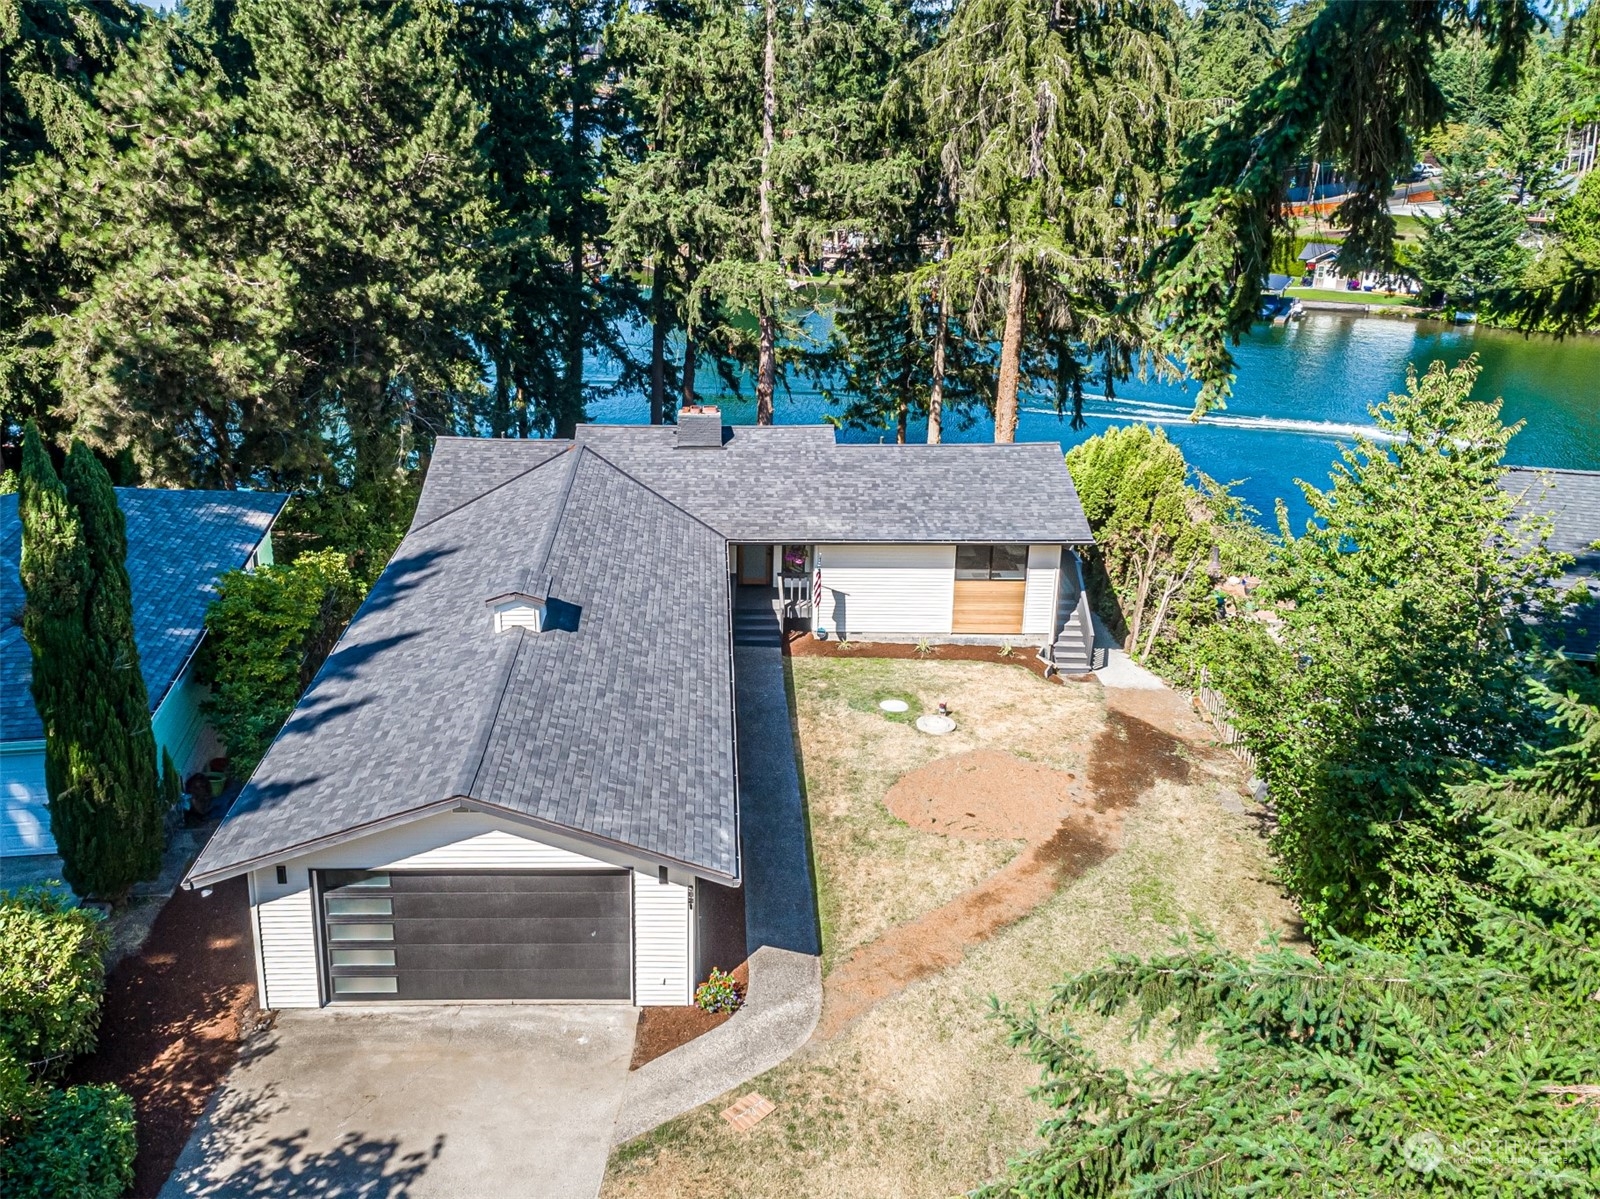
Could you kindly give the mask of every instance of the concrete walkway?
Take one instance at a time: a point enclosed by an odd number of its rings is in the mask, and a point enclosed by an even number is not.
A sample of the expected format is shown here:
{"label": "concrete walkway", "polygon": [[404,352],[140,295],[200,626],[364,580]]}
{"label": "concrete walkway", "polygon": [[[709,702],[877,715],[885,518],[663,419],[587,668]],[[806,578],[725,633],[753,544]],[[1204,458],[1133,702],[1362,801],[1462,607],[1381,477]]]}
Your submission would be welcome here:
{"label": "concrete walkway", "polygon": [[285,1011],[271,1032],[252,1042],[209,1105],[159,1198],[282,1199],[303,1196],[373,1199],[481,1199],[488,1196],[537,1196],[541,1199],[594,1199],[603,1180],[614,1121],[628,1077],[637,1009],[619,1005],[483,1005],[475,1006],[394,1008],[377,1011]]}
{"label": "concrete walkway", "polygon": [[1093,672],[1104,687],[1138,690],[1166,690],[1166,684],[1156,675],[1138,664],[1121,648],[1119,643],[1098,615],[1093,615],[1096,658],[1103,657],[1106,665]]}
{"label": "concrete walkway", "polygon": [[742,861],[750,984],[744,1007],[724,1024],[638,1069],[630,1077],[613,1138],[621,1144],[723,1094],[781,1063],[807,1041],[820,1018],[822,1001],[820,941],[803,798],[790,719],[783,658],[779,649],[740,645],[734,651],[740,785]]}

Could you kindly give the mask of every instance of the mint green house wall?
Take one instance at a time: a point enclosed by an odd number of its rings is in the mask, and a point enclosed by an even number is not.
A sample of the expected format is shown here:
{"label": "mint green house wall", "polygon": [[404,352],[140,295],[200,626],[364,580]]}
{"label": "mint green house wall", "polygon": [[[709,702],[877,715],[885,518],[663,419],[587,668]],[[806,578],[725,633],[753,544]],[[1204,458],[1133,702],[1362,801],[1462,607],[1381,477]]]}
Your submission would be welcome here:
{"label": "mint green house wall", "polygon": [[152,718],[152,727],[157,745],[158,759],[163,750],[169,754],[183,778],[204,767],[207,760],[217,754],[215,737],[206,723],[201,706],[209,694],[209,689],[193,680],[194,668],[191,660],[171,688]]}

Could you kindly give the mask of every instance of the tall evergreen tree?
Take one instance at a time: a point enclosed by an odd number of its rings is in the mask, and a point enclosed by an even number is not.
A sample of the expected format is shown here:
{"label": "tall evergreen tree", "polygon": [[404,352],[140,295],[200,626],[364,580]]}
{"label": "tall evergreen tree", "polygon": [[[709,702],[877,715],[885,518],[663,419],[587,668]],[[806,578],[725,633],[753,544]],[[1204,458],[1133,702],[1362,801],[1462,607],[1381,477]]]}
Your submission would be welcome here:
{"label": "tall evergreen tree", "polygon": [[1486,168],[1481,153],[1467,152],[1447,166],[1443,190],[1449,205],[1442,217],[1425,221],[1424,237],[1414,263],[1418,277],[1443,303],[1452,308],[1469,308],[1519,277],[1533,255],[1518,244],[1527,224],[1502,175]]}
{"label": "tall evergreen tree", "polygon": [[[673,1],[620,12],[609,36],[616,59],[623,67],[622,88],[633,117],[633,136],[619,146],[607,184],[614,270],[649,268],[652,278],[648,314],[653,332],[648,372],[651,422],[669,419],[678,404],[695,402],[694,380],[702,358],[728,371],[740,337],[719,296],[698,286],[701,274],[742,235],[740,214],[750,209],[754,190],[747,169],[749,147],[755,140],[759,87],[750,26],[741,12],[725,3],[684,4]],[[667,360],[668,336],[676,329],[684,339],[683,357],[675,372]]]}
{"label": "tall evergreen tree", "polygon": [[108,475],[81,443],[75,443],[61,478],[57,474],[32,421],[25,434],[20,508],[23,528],[22,575],[26,598],[22,626],[33,656],[32,694],[45,730],[46,783],[53,835],[63,860],[63,875],[79,894],[119,898],[133,882],[156,872],[161,854],[161,807],[147,698],[132,633],[131,595],[125,565],[125,532]]}
{"label": "tall evergreen tree", "polygon": [[1438,125],[1446,113],[1444,97],[1432,76],[1435,60],[1452,30],[1482,33],[1495,54],[1491,74],[1496,84],[1515,79],[1519,62],[1541,20],[1535,0],[1423,0],[1402,4],[1325,0],[1320,5],[1302,5],[1306,23],[1289,40],[1283,62],[1226,115],[1185,148],[1186,164],[1172,191],[1178,218],[1152,268],[1158,311],[1190,374],[1203,383],[1196,404],[1200,410],[1226,401],[1234,366],[1227,342],[1245,333],[1256,318],[1261,282],[1271,270],[1274,242],[1287,234],[1288,190],[1294,166],[1309,155],[1335,163],[1352,187],[1336,214],[1347,230],[1338,261],[1346,273],[1393,264],[1395,226],[1387,204],[1396,178],[1414,164],[1418,137]]}
{"label": "tall evergreen tree", "polygon": [[[96,842],[103,856],[105,879],[116,878],[122,886],[157,873],[163,844],[163,810],[157,757],[148,697],[134,631],[131,581],[126,566],[127,549],[126,526],[109,473],[82,442],[74,440],[60,475],[70,501],[77,510],[89,565],[89,585],[85,597],[84,628],[91,669],[86,683],[94,698],[94,738],[86,748],[100,759],[95,772],[104,787],[98,799]],[[101,892],[115,892],[117,886],[103,881],[94,885]]]}
{"label": "tall evergreen tree", "polygon": [[1000,314],[1001,346],[995,405],[995,440],[1014,441],[1030,316],[1050,352],[1050,369],[1072,402],[1081,403],[1083,368],[1079,347],[1105,362],[1110,375],[1125,371],[1144,339],[1119,316],[1141,264],[1164,227],[1160,190],[1171,138],[1168,120],[1176,89],[1170,31],[1179,14],[1169,0],[1146,0],[1108,5],[1092,0],[964,0],[922,68],[923,95],[942,143],[942,161],[957,200],[960,226],[948,275],[952,288],[970,295],[979,314]]}
{"label": "tall evergreen tree", "polygon": [[11,435],[28,418],[49,420],[49,409],[58,396],[48,364],[39,353],[40,328],[54,315],[50,297],[66,264],[53,247],[34,244],[5,210],[4,198],[14,175],[38,157],[73,158],[85,148],[95,82],[112,67],[143,20],[144,8],[123,0],[7,0],[0,8],[0,431]]}

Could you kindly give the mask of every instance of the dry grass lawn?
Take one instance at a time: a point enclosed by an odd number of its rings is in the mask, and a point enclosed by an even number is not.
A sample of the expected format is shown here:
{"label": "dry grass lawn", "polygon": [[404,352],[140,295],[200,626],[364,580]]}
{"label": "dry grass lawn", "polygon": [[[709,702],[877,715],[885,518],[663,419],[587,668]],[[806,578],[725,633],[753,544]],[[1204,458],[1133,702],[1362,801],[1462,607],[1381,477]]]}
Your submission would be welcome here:
{"label": "dry grass lawn", "polygon": [[[807,800],[818,872],[825,972],[863,943],[952,899],[999,868],[1023,847],[1023,842],[973,843],[911,828],[888,811],[882,799],[898,777],[935,759],[979,748],[999,749],[1066,770],[1081,770],[1089,741],[1104,723],[1102,690],[1095,684],[1048,685],[1025,669],[1003,664],[798,657],[791,660]],[[940,702],[948,703],[959,727],[950,735],[932,738],[912,727],[916,715],[935,710]],[[901,698],[911,709],[898,719],[885,714],[876,705],[884,698]]]}
{"label": "dry grass lawn", "polygon": [[[603,1195],[685,1199],[714,1195],[875,1199],[956,1195],[984,1182],[1030,1146],[1044,1107],[1028,1097],[1037,1069],[1005,1045],[1003,1027],[988,1015],[989,996],[1016,1004],[1043,1001],[1062,974],[1096,965],[1108,951],[1156,952],[1190,925],[1211,929],[1229,946],[1249,950],[1269,933],[1287,931],[1292,910],[1271,881],[1265,847],[1239,801],[1239,772],[1207,754],[1186,782],[1156,781],[1127,813],[1121,851],[1066,885],[1027,917],[971,949],[960,963],[889,998],[831,1041],[815,1041],[776,1070],[624,1147],[613,1156]],[[1055,687],[1016,667],[985,664],[797,659],[793,664],[815,845],[834,945],[832,960],[884,929],[933,908],[1002,863],[1016,847],[973,845],[911,830],[883,812],[880,798],[897,776],[937,755],[981,747],[1005,748],[1072,770],[1104,721],[1104,697],[1096,686]],[[875,714],[876,697],[897,692],[930,705],[947,698],[964,730],[948,739],[928,738]],[[716,1115],[733,1097],[753,1088],[776,1102],[777,1111],[749,1132],[735,1134]],[[1111,1060],[1132,1062],[1117,1029],[1079,1028]]]}

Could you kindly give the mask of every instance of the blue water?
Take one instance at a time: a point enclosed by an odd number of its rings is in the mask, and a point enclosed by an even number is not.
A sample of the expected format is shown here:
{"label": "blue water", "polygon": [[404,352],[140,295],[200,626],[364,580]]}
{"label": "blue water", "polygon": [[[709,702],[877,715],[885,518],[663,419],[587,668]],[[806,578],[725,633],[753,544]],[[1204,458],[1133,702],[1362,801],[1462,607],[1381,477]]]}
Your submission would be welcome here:
{"label": "blue water", "polygon": [[[1526,424],[1511,442],[1507,459],[1514,464],[1600,470],[1600,337],[1553,338],[1392,318],[1309,313],[1298,324],[1256,330],[1235,349],[1239,376],[1227,408],[1192,422],[1193,384],[1132,380],[1118,386],[1116,400],[1091,399],[1086,406],[1087,427],[1077,431],[1046,402],[1025,399],[1017,439],[1059,442],[1065,449],[1111,427],[1141,421],[1162,426],[1196,469],[1233,486],[1233,491],[1270,523],[1276,499],[1284,497],[1297,524],[1307,512],[1295,480],[1325,485],[1331,463],[1359,432],[1376,434],[1368,408],[1404,386],[1408,365],[1421,371],[1437,359],[1453,364],[1475,352],[1482,367],[1476,395],[1503,398],[1502,419]],[[791,375],[777,396],[775,419],[780,423],[815,423],[832,411],[813,382]],[[754,421],[754,391],[747,385],[733,397],[711,370],[696,376],[702,398],[720,404],[730,424]],[[630,423],[648,419],[643,395],[611,395],[591,405],[591,420]],[[965,427],[945,427],[948,441],[992,440],[992,422],[984,415]],[[848,430],[840,435],[850,441],[893,440],[893,430]],[[809,317],[806,330],[818,338],[826,334],[826,317]],[[602,384],[607,375],[605,363],[591,363],[590,381]],[[926,427],[913,423],[909,438],[924,440]],[[637,339],[643,352],[648,336],[641,331]]]}

